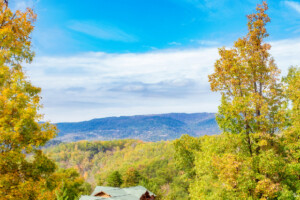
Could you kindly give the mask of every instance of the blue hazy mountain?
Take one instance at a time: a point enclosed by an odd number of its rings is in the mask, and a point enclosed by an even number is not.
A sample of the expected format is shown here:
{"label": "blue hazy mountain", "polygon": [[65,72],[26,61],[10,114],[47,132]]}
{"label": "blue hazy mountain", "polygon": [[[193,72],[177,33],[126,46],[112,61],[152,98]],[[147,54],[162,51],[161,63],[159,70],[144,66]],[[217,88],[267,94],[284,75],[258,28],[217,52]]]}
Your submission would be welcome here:
{"label": "blue hazy mountain", "polygon": [[65,142],[83,140],[104,140],[123,139],[127,138],[138,139],[145,141],[151,141],[170,140],[178,138],[183,134],[188,134],[192,136],[211,135],[221,133],[216,122],[214,113],[195,113],[191,114],[181,113],[170,113],[168,114],[146,115],[111,117],[95,119],[88,121],[79,122],[59,123],[56,124],[59,131],[56,140],[65,141]]}

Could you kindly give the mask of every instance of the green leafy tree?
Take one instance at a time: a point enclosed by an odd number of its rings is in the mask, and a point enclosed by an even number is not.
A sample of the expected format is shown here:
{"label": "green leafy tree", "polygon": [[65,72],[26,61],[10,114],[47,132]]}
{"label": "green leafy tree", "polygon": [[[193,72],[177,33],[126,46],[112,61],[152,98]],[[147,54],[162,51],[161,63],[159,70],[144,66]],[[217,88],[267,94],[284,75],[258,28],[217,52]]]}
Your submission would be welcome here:
{"label": "green leafy tree", "polygon": [[121,174],[120,175],[119,171],[115,171],[113,172],[108,176],[107,181],[107,185],[110,186],[115,187],[119,187],[121,186],[123,182]]}
{"label": "green leafy tree", "polygon": [[137,170],[133,168],[129,168],[126,172],[124,176],[124,186],[126,187],[137,186],[142,178],[140,174]]}
{"label": "green leafy tree", "polygon": [[84,195],[88,194],[89,195],[91,191],[91,186],[88,184],[84,182],[84,180],[80,175],[75,169],[70,168],[68,169],[60,169],[52,175],[51,180],[54,185],[57,199],[58,197],[65,200],[76,199],[80,197],[80,195]]}
{"label": "green leafy tree", "polygon": [[298,67],[291,67],[287,76],[283,78],[284,83],[286,84],[285,87],[285,94],[287,99],[291,102],[292,108],[290,112],[291,117],[291,121],[289,129],[291,129],[296,132],[300,130],[300,82],[300,68]]}
{"label": "green leafy tree", "polygon": [[58,191],[57,189],[56,194],[56,200],[69,200],[68,191],[67,193],[67,189],[63,184],[62,187],[61,191]]}
{"label": "green leafy tree", "polygon": [[288,163],[287,168],[290,172],[291,176],[289,181],[290,181],[294,191],[299,195],[300,193],[300,163],[299,164],[300,158],[300,67],[291,67],[287,76],[283,79],[286,84],[286,94],[287,98],[291,103],[291,107],[290,114],[291,118],[290,125],[287,129],[283,131],[283,135],[282,140],[284,149],[286,154],[286,158]]}
{"label": "green leafy tree", "polygon": [[200,140],[196,138],[192,137],[188,135],[184,135],[179,139],[175,140],[173,143],[176,151],[175,156],[176,163],[178,168],[184,171],[185,171],[188,176],[188,178],[193,178],[195,174],[193,169],[195,160],[195,152],[196,152],[201,149],[200,148]]}

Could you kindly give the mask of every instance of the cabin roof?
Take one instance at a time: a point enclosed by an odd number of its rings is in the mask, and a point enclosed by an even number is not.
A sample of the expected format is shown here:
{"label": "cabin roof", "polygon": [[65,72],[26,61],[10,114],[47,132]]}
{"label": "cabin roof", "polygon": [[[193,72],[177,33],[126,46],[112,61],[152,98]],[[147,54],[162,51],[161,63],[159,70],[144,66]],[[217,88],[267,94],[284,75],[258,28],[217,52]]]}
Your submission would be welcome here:
{"label": "cabin roof", "polygon": [[[139,200],[142,195],[146,193],[147,189],[142,186],[139,186],[124,188],[111,187],[97,186],[93,192],[90,196],[85,195],[81,196],[80,200],[104,200],[102,199],[111,200],[109,199],[118,200]],[[109,195],[111,196],[109,197],[100,197],[94,196],[97,194],[101,192],[103,192]],[[148,191],[150,195],[155,195],[149,191]]]}

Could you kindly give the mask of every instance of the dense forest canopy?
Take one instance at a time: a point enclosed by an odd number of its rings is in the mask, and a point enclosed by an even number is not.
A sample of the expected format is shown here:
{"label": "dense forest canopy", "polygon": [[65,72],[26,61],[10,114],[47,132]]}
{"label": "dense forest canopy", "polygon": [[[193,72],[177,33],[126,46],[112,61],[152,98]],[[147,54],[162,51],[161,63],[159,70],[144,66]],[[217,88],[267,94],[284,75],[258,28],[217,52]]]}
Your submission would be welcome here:
{"label": "dense forest canopy", "polygon": [[126,187],[142,185],[163,199],[172,199],[176,197],[183,199],[187,197],[186,188],[181,188],[184,183],[181,179],[181,171],[176,168],[174,157],[175,151],[172,142],[167,141],[157,142],[145,142],[137,140],[116,140],[112,141],[83,141],[71,143],[64,143],[44,149],[44,152],[57,162],[63,168],[76,168],[84,178],[93,186],[98,185],[102,185],[120,187]]}

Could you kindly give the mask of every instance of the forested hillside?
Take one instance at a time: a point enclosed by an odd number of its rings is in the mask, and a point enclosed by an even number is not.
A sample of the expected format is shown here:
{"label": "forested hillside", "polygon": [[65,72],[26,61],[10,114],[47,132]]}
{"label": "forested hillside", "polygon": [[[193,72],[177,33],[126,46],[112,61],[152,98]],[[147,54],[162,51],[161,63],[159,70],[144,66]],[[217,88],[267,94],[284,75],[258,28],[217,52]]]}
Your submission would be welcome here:
{"label": "forested hillside", "polygon": [[153,141],[170,140],[178,138],[183,134],[188,134],[193,136],[210,135],[221,133],[216,122],[214,113],[195,113],[191,114],[179,113],[169,113],[171,114],[148,115],[113,117],[94,119],[89,121],[70,123],[60,123],[54,124],[57,126],[59,133],[55,140],[65,141],[94,140],[101,140],[124,139],[128,138],[139,139],[145,141]]}
{"label": "forested hillside", "polygon": [[[86,180],[94,186],[97,184],[99,185],[120,186],[124,187],[138,185],[143,185],[163,199],[174,199],[175,196],[179,199],[187,199],[187,185],[182,177],[182,173],[175,165],[174,155],[175,151],[173,143],[169,141],[163,142],[144,142],[137,140],[116,140],[112,141],[95,141],[91,142],[85,141],[61,144],[44,149],[45,154],[56,161],[62,168],[76,168]],[[118,173],[121,180],[118,179]],[[116,184],[116,179],[119,180]]]}

